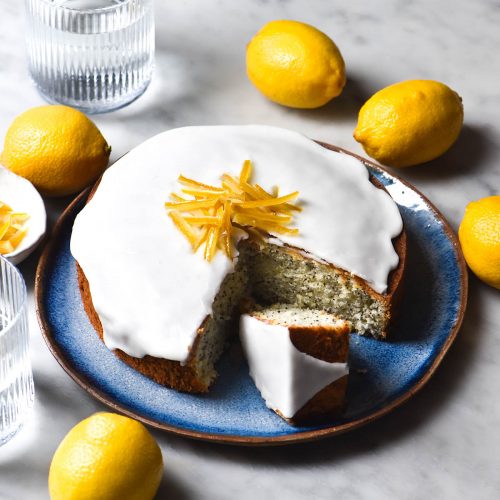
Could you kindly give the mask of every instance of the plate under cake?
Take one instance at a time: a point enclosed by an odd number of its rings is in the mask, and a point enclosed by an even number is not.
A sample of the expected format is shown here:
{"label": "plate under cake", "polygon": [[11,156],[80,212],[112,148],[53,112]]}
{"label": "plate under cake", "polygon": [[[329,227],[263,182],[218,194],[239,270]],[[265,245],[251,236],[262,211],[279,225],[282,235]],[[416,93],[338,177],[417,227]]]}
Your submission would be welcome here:
{"label": "plate under cake", "polygon": [[[155,137],[126,155],[105,173],[87,205],[75,220],[71,248],[79,266],[79,282],[85,309],[94,327],[109,348],[129,365],[163,385],[190,392],[205,392],[216,377],[214,365],[222,352],[228,335],[233,332],[239,301],[250,294],[264,303],[284,302],[303,308],[324,309],[350,321],[356,332],[385,338],[400,288],[406,253],[405,235],[398,209],[383,188],[370,178],[365,166],[353,157],[328,150],[299,134],[271,127],[245,126],[241,127],[194,127],[173,130]],[[247,238],[238,243],[239,256],[233,261],[219,253],[210,264],[191,251],[183,237],[166,216],[163,205],[181,173],[213,185],[224,171],[235,172],[247,158],[255,165],[256,182],[269,188],[277,184],[284,191],[299,190],[302,209],[293,222],[299,229],[299,237],[270,234],[265,242]],[[92,248],[89,242],[91,235],[101,246]],[[126,281],[122,270],[128,270]]]}
{"label": "plate under cake", "polygon": [[[88,190],[81,194],[62,214],[39,262],[35,284],[38,317],[43,336],[51,352],[68,374],[83,388],[114,411],[119,411],[148,424],[175,434],[213,442],[254,445],[272,445],[302,442],[353,430],[386,414],[408,400],[428,382],[455,339],[463,318],[467,297],[467,272],[457,239],[446,220],[429,201],[411,185],[370,161],[357,157],[389,192],[398,205],[403,218],[407,235],[408,261],[405,273],[405,293],[401,296],[400,313],[394,323],[389,342],[379,342],[369,337],[350,336],[350,374],[347,392],[347,407],[342,415],[321,426],[293,427],[266,407],[249,374],[247,365],[235,344],[217,366],[220,376],[207,395],[188,394],[163,387],[119,360],[99,339],[84,310],[78,285],[75,261],[70,252],[70,239],[75,218],[82,209],[88,196]],[[334,146],[323,145],[333,150],[342,151]]]}

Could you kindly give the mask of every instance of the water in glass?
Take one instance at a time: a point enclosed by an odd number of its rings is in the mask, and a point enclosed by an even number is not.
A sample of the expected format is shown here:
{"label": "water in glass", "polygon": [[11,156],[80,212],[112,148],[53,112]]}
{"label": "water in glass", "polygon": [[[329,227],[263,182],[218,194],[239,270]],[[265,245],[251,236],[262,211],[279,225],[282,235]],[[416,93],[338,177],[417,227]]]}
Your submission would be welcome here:
{"label": "water in glass", "polygon": [[27,45],[30,73],[41,94],[49,101],[67,104],[89,113],[104,112],[121,107],[131,102],[143,93],[151,80],[154,56],[154,27],[153,0],[25,0],[27,23]]}

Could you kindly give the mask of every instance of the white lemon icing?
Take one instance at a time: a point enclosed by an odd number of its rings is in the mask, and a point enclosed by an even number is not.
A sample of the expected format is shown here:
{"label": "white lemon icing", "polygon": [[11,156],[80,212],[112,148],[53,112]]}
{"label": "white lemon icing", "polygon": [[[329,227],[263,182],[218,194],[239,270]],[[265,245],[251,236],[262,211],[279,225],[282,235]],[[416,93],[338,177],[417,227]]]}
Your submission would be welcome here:
{"label": "white lemon icing", "polygon": [[167,215],[164,205],[171,192],[178,191],[177,177],[180,173],[205,183],[218,184],[223,173],[238,174],[244,159],[253,161],[254,173],[252,180],[267,189],[278,184],[281,193],[300,191],[298,201],[304,208],[293,220],[293,226],[299,228],[299,235],[279,239],[365,279],[379,293],[386,291],[388,274],[399,262],[391,240],[401,232],[402,220],[396,205],[388,194],[370,184],[366,167],[353,157],[327,150],[300,134],[275,127],[250,125],[239,126],[186,127],[167,131],[148,140],[125,155],[106,171],[94,196],[76,218],[71,239],[71,252],[82,268],[89,282],[94,306],[102,322],[105,342],[109,348],[118,348],[135,357],[149,355],[185,362],[198,327],[210,312],[213,300],[225,275],[231,271],[234,264],[220,251],[210,263],[204,260],[201,253],[193,254],[189,244]]}
{"label": "white lemon icing", "polygon": [[240,317],[240,338],[248,362],[250,374],[268,407],[274,410],[278,410],[285,418],[291,418],[318,392],[325,387],[348,373],[347,363],[332,363],[317,359],[298,350],[291,341],[288,327],[267,323],[246,314]]}

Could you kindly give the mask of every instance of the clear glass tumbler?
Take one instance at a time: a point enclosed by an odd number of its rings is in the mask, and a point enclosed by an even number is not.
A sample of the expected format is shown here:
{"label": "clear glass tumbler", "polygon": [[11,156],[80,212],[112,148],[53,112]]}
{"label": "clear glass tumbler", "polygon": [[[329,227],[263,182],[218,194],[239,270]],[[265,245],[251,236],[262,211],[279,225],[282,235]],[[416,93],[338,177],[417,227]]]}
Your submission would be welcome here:
{"label": "clear glass tumbler", "polygon": [[154,60],[154,23],[153,0],[25,0],[27,27],[27,47],[30,73],[39,91],[46,100],[68,105],[89,113],[105,112],[125,106],[140,96],[146,89],[151,79]]}
{"label": "clear glass tumbler", "polygon": [[0,256],[0,445],[5,443],[20,429],[33,404],[34,396],[34,390],[29,352],[29,337],[27,317],[27,299],[25,283],[19,271],[4,258]]}

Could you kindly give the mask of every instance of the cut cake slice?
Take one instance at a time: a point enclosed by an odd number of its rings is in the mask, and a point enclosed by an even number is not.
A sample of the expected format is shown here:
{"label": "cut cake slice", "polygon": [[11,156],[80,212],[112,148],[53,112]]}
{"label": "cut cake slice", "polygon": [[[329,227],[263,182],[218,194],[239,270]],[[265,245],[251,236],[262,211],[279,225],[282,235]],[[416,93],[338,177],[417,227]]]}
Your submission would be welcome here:
{"label": "cut cake slice", "polygon": [[297,424],[331,419],[339,415],[344,408],[348,374],[349,323],[321,310],[305,310],[289,305],[277,304],[266,308],[257,308],[240,316],[240,338],[249,366],[250,374],[268,407],[290,423]]}

